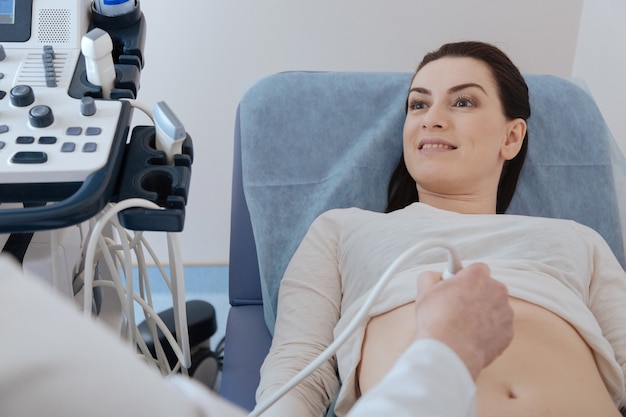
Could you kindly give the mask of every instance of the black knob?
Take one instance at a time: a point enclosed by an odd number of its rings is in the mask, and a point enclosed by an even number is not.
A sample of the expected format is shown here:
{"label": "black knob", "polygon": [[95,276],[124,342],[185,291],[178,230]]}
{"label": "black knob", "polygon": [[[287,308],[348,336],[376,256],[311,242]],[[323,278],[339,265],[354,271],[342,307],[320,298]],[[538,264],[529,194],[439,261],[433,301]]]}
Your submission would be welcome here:
{"label": "black knob", "polygon": [[86,96],[81,99],[80,104],[80,110],[82,115],[85,116],[93,116],[96,112],[96,106],[95,101],[92,97]]}
{"label": "black knob", "polygon": [[42,128],[50,126],[54,121],[54,116],[52,110],[49,106],[43,105],[38,105],[29,110],[29,119],[32,126],[36,128]]}
{"label": "black knob", "polygon": [[25,85],[19,85],[12,88],[10,92],[10,99],[12,104],[17,107],[25,107],[31,105],[35,101],[35,97],[33,89],[29,86]]}

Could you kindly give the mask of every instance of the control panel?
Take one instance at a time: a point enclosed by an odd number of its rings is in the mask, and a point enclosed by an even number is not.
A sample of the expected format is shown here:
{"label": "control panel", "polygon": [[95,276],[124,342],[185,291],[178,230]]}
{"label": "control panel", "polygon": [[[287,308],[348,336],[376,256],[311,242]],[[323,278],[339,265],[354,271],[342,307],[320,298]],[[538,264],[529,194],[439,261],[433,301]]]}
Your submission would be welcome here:
{"label": "control panel", "polygon": [[[100,14],[92,0],[0,0],[0,233],[30,232],[60,228],[79,223],[94,216],[109,202],[115,199],[119,179],[123,170],[127,144],[133,139],[130,130],[133,107],[123,98],[136,99],[143,62],[143,49],[145,41],[145,20],[138,1],[129,0],[122,14]],[[106,87],[88,74],[95,72],[92,63],[83,51],[84,42],[95,30],[99,31],[98,42],[105,40],[108,47],[106,74],[109,78]],[[6,203],[19,203],[22,209]]]}
{"label": "control panel", "polygon": [[[123,105],[117,100],[98,100],[88,96],[79,99],[69,96],[69,90],[80,56],[80,41],[88,22],[84,0],[65,1],[35,0],[2,0],[0,6],[0,28],[0,62],[0,181],[5,187],[9,184],[48,183],[82,183],[88,175],[104,167],[107,162],[113,141],[126,133],[125,126],[118,126]],[[16,33],[22,33],[21,37],[16,38]],[[8,196],[13,193],[2,193]]]}

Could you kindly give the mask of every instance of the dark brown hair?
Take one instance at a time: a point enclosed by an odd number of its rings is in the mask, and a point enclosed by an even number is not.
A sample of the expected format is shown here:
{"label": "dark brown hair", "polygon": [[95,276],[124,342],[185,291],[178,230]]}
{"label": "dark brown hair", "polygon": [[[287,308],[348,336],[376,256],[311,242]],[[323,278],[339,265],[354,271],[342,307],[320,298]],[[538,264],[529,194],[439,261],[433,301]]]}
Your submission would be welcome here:
{"label": "dark brown hair", "polygon": [[[509,120],[520,118],[526,120],[530,117],[531,112],[527,85],[519,70],[503,52],[495,46],[481,42],[458,42],[445,44],[437,50],[427,54],[419,65],[413,77],[427,64],[445,57],[464,57],[476,59],[486,64],[489,68],[496,83],[504,114]],[[386,212],[403,208],[414,202],[419,201],[415,180],[410,176],[402,155],[390,179]],[[512,159],[504,162],[503,168],[499,182],[497,194],[496,213],[504,213],[511,202],[526,155],[528,146],[528,133],[526,133],[519,153]]]}

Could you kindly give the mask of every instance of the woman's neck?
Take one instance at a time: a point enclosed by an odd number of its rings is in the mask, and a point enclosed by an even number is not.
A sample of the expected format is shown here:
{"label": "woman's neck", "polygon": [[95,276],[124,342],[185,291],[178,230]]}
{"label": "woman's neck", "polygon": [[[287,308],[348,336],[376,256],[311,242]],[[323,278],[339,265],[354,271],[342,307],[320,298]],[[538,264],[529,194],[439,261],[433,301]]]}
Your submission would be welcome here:
{"label": "woman's neck", "polygon": [[420,192],[419,195],[419,201],[439,209],[464,214],[496,214],[496,196],[488,196],[482,197],[462,195],[464,196],[454,196],[442,195]]}

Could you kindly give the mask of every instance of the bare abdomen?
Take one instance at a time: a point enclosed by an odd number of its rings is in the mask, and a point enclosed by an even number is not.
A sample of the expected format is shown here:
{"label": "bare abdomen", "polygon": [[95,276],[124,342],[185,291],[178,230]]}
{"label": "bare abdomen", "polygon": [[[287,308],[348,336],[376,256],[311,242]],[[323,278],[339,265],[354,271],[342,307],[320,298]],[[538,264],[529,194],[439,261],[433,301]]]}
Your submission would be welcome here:
{"label": "bare abdomen", "polygon": [[[572,326],[558,316],[538,306],[515,298],[510,298],[515,313],[513,341],[500,357],[482,371],[477,380],[477,417],[500,417],[505,415],[509,417],[558,416],[585,417],[594,416],[621,417],[600,375],[590,348]],[[414,304],[410,303],[371,319],[368,325],[362,349],[362,358],[359,367],[359,386],[363,394],[381,379],[413,340],[415,321],[414,317],[415,311]]]}

